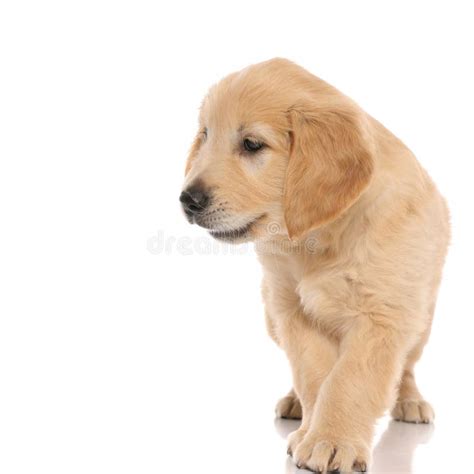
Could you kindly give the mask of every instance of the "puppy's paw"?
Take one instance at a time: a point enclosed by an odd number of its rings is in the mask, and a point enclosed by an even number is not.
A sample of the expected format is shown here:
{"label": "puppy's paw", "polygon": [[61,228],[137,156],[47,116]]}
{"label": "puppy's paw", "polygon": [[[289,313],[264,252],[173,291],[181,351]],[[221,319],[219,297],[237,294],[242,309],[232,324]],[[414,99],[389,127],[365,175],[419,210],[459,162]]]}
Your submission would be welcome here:
{"label": "puppy's paw", "polygon": [[288,395],[281,399],[277,404],[275,410],[276,416],[280,418],[291,419],[302,419],[302,408],[300,402],[292,390]]}
{"label": "puppy's paw", "polygon": [[423,400],[399,400],[395,405],[391,413],[392,416],[395,420],[412,423],[431,423],[434,419],[434,412],[430,404]]}
{"label": "puppy's paw", "polygon": [[301,443],[305,436],[308,430],[300,428],[292,433],[288,436],[288,448],[287,453],[292,456],[296,449],[299,444]]}
{"label": "puppy's paw", "polygon": [[368,449],[357,443],[353,443],[347,440],[337,439],[321,436],[313,436],[309,431],[304,438],[297,446],[293,452],[293,459],[299,468],[303,468],[320,473],[325,473],[334,471],[345,472],[366,472],[369,461],[369,454]]}

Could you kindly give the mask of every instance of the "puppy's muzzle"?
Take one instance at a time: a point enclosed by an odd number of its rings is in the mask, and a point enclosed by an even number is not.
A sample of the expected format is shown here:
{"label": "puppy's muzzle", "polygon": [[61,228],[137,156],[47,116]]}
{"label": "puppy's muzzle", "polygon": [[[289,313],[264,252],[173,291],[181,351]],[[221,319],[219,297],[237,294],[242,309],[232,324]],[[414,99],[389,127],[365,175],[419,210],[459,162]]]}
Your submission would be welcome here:
{"label": "puppy's muzzle", "polygon": [[197,215],[201,214],[205,211],[208,206],[210,202],[210,197],[208,193],[200,186],[191,186],[183,191],[180,196],[180,201],[182,205],[184,211],[191,223]]}

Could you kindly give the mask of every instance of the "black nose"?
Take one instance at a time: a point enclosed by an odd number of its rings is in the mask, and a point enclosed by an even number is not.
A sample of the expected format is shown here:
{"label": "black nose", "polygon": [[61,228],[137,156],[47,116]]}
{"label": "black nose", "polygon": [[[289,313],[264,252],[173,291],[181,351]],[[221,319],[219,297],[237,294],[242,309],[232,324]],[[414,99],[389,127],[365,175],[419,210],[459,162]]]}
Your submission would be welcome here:
{"label": "black nose", "polygon": [[200,187],[190,187],[182,192],[180,196],[180,202],[182,203],[184,210],[188,215],[192,215],[200,213],[204,211],[209,203],[209,197],[207,193]]}

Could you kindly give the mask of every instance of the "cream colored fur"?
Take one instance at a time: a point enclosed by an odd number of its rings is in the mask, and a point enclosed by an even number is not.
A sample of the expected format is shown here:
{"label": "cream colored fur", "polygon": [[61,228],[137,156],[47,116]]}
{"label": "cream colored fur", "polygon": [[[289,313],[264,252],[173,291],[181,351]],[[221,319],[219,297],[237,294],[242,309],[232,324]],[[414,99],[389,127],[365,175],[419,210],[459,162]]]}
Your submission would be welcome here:
{"label": "cream colored fur", "polygon": [[[449,240],[448,212],[445,202],[410,150],[396,137],[339,91],[289,61],[277,58],[234,73],[212,88],[203,104],[200,116],[200,131],[192,147],[187,166],[185,188],[199,181],[212,191],[215,220],[204,221],[204,227],[223,229],[241,228],[245,222],[254,222],[247,235],[235,241],[253,240],[264,271],[263,295],[269,332],[288,357],[292,369],[294,389],[277,405],[277,415],[302,419],[301,427],[289,437],[289,451],[297,464],[315,471],[365,469],[368,464],[375,420],[389,408],[396,419],[411,422],[432,422],[433,410],[417,390],[413,370],[429,335],[443,264]],[[265,148],[254,156],[243,155],[239,144],[246,135],[265,143]]]}

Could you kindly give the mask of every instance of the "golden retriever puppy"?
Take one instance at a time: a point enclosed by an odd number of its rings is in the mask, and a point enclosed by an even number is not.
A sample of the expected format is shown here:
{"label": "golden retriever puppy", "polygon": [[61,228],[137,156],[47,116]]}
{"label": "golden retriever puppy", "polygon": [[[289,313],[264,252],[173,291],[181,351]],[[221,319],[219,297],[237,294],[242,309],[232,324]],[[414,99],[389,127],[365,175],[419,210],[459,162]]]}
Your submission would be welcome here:
{"label": "golden retriever puppy", "polygon": [[215,239],[237,243],[253,240],[264,272],[263,296],[270,335],[286,353],[292,369],[294,389],[277,405],[278,416],[302,418],[301,427],[289,437],[289,451],[297,465],[317,472],[367,470],[375,421],[390,407],[396,420],[426,424],[434,419],[433,410],[419,392],[412,371],[428,338],[449,237],[448,208],[435,186],[409,149],[397,138],[341,92],[288,60],[273,59],[231,74],[209,90],[200,110],[199,129],[186,164],[186,179],[180,199],[189,221],[208,229]]}

